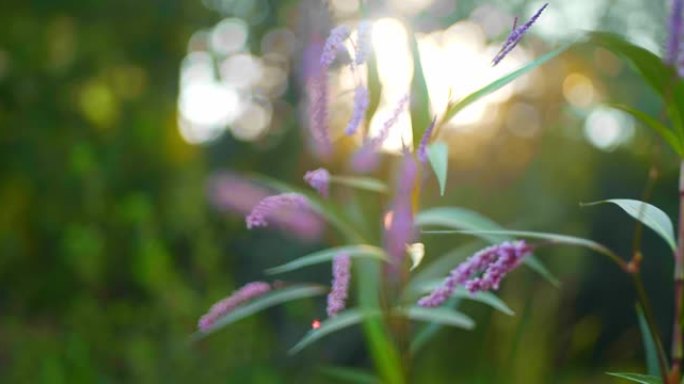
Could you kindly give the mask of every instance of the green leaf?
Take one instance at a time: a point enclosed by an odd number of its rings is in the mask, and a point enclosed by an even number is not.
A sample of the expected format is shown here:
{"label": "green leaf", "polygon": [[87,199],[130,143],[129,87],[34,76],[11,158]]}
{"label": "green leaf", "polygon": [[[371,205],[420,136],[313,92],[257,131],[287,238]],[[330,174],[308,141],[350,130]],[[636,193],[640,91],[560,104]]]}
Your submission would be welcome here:
{"label": "green leaf", "polygon": [[330,181],[333,183],[347,186],[363,190],[374,192],[383,193],[387,193],[388,189],[387,185],[381,181],[377,179],[371,177],[355,176],[350,176],[332,175]]}
{"label": "green leaf", "polygon": [[681,156],[684,156],[684,147],[679,137],[666,126],[651,116],[641,111],[630,106],[618,104],[608,104],[608,106],[626,112],[639,121],[647,127],[653,130],[663,138],[671,147],[675,152]]}
{"label": "green leaf", "polygon": [[540,275],[556,288],[560,287],[561,283],[548,269],[536,256],[533,254],[526,257],[522,262],[531,269],[536,272]]}
{"label": "green leaf", "polygon": [[425,308],[417,306],[407,308],[402,308],[400,312],[412,320],[429,322],[466,329],[469,330],[475,328],[475,323],[471,318],[460,312],[445,307],[431,308]]}
{"label": "green leaf", "polygon": [[645,356],[648,374],[653,376],[660,377],[661,374],[658,360],[656,344],[654,340],[654,336],[650,331],[641,306],[637,304],[636,308],[642,340],[644,345]]}
{"label": "green leaf", "polygon": [[[426,325],[421,329],[416,334],[412,339],[410,349],[411,353],[415,355],[422,347],[426,345],[428,341],[434,337],[443,327],[441,324],[435,323],[433,322]],[[457,298],[450,298],[446,303],[442,305],[442,308],[448,308],[454,310],[457,308],[461,300]]]}
{"label": "green leaf", "polygon": [[583,206],[590,206],[609,203],[615,204],[624,210],[628,214],[656,232],[669,245],[673,252],[676,251],[676,244],[674,232],[674,227],[670,219],[667,214],[658,208],[650,204],[638,200],[628,199],[610,199],[595,202],[580,204]]}
{"label": "green leaf", "polygon": [[369,258],[373,258],[381,260],[387,260],[383,249],[369,245],[355,245],[353,246],[347,246],[330,248],[315,252],[298,258],[292,261],[276,267],[266,270],[266,274],[277,274],[296,270],[305,267],[313,265],[332,261],[337,254],[344,253],[353,258],[364,257]]}
{"label": "green leaf", "polygon": [[198,331],[192,336],[193,340],[198,340],[228,325],[273,306],[295,300],[321,295],[327,292],[327,288],[316,285],[305,285],[295,285],[272,291],[245,304],[240,306],[225,316],[217,320],[215,324],[205,331]]}
{"label": "green leaf", "polygon": [[444,142],[439,141],[429,145],[427,148],[427,153],[430,164],[437,178],[440,189],[440,193],[443,197],[445,191],[447,178],[448,162],[448,145]]}
{"label": "green leaf", "polygon": [[[402,372],[400,354],[390,335],[387,325],[380,316],[364,316],[362,324],[365,338],[377,372],[385,383],[405,383]],[[381,304],[380,302],[381,286],[380,282],[383,271],[382,265],[378,260],[365,258],[354,263],[354,272],[358,286],[357,292],[359,307],[366,313],[380,313]]]}
{"label": "green leaf", "polygon": [[318,368],[322,373],[330,378],[357,384],[380,384],[380,380],[371,373],[363,370],[347,367],[329,366]]}
{"label": "green leaf", "polygon": [[607,372],[608,375],[628,380],[629,381],[644,384],[662,384],[662,380],[659,377],[648,375],[633,373],[623,373]]}
{"label": "green leaf", "polygon": [[490,94],[498,90],[519,77],[535,69],[564,52],[576,42],[572,41],[563,45],[552,51],[541,56],[520,68],[498,79],[478,90],[472,93],[448,108],[442,121],[448,121],[464,108],[485,96]]}
{"label": "green leaf", "polygon": [[663,98],[668,115],[674,126],[680,142],[684,143],[684,129],[681,112],[684,106],[684,82],[680,81],[674,69],[664,63],[662,59],[653,53],[641,47],[635,45],[614,34],[599,32],[589,33],[589,42],[603,47],[627,60],[656,92]]}
{"label": "green leaf", "polygon": [[430,109],[430,99],[429,92],[425,76],[418,44],[415,33],[410,33],[410,43],[414,66],[414,71],[411,87],[411,116],[413,143],[413,148],[418,148],[422,137],[427,128],[432,120]]}
{"label": "green leaf", "polygon": [[[416,225],[420,227],[431,226],[442,226],[455,229],[466,230],[498,230],[502,228],[497,223],[486,217],[474,211],[468,209],[455,207],[438,207],[425,210],[418,213],[415,218]],[[491,234],[493,235],[483,236],[485,240],[492,243],[496,243],[508,240],[507,236],[499,234]]]}
{"label": "green leaf", "polygon": [[365,318],[378,317],[381,315],[381,311],[366,311],[358,309],[349,309],[323,321],[318,329],[312,329],[293,347],[289,351],[290,354],[295,354],[323,337],[338,331],[361,323]]}
{"label": "green leaf", "polygon": [[570,245],[584,247],[605,255],[614,259],[620,259],[616,254],[606,247],[591,240],[565,235],[549,233],[528,231],[506,230],[484,231],[452,230],[430,230],[422,232],[429,234],[468,234],[478,236],[484,238],[493,235],[503,235],[532,238],[543,239],[553,243]]}
{"label": "green leaf", "polygon": [[[451,296],[455,298],[464,299],[482,303],[509,316],[514,316],[514,312],[506,303],[493,293],[489,292],[479,292],[471,293],[466,289],[462,287],[458,287]],[[443,280],[433,280],[422,284],[418,287],[420,293],[427,293],[432,291],[438,287],[443,283]]]}
{"label": "green leaf", "polygon": [[[464,208],[452,207],[438,207],[429,209],[419,212],[416,216],[416,226],[423,227],[433,225],[438,226],[442,226],[459,230],[474,231],[470,233],[476,234],[486,241],[494,244],[509,240],[513,235],[506,233],[504,229],[498,224],[490,219],[476,212]],[[524,263],[547,280],[554,286],[559,286],[559,282],[537,258],[533,257],[526,257]],[[434,233],[434,231],[424,231],[424,233]]]}

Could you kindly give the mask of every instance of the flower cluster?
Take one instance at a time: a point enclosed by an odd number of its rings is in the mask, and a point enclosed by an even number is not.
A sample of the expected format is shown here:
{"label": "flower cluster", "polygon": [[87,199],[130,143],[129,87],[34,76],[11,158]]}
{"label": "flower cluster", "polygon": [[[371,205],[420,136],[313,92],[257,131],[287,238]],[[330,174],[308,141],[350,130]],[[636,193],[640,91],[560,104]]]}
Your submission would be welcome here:
{"label": "flower cluster", "polygon": [[321,217],[314,212],[308,199],[303,195],[296,193],[284,193],[282,194],[268,196],[260,201],[245,218],[246,225],[248,229],[252,229],[260,227],[266,227],[272,224],[286,230],[302,239],[311,241],[319,238],[322,232],[322,224]]}
{"label": "flower cluster", "polygon": [[206,314],[202,316],[198,322],[198,329],[202,331],[207,331],[221,318],[227,315],[240,305],[253,299],[263,295],[271,290],[271,287],[268,283],[256,281],[247,284],[229,296],[214,304]]}
{"label": "flower cluster", "polygon": [[524,241],[514,241],[491,246],[478,252],[452,270],[443,283],[431,293],[419,300],[418,305],[425,307],[435,307],[440,305],[452,295],[457,286],[463,285],[472,293],[480,291],[494,290],[498,289],[500,283],[506,274],[518,266],[526,255],[531,253],[532,247]]}
{"label": "flower cluster", "polygon": [[351,261],[350,256],[345,253],[340,253],[334,257],[332,270],[333,272],[333,278],[331,286],[331,290],[327,298],[327,313],[330,318],[334,316],[345,308],[351,274],[350,275]]}

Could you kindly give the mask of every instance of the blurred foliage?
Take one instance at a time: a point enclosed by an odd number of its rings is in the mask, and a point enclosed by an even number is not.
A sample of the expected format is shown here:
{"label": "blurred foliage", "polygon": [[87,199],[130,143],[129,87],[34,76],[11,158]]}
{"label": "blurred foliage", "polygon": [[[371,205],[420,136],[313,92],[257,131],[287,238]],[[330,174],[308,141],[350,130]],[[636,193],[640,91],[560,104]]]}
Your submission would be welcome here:
{"label": "blurred foliage", "polygon": [[[312,319],[321,314],[322,302],[304,300],[240,322],[193,346],[188,342],[198,317],[215,301],[246,281],[262,278],[261,271],[317,249],[269,231],[245,232],[241,218],[224,218],[206,203],[205,180],[219,167],[273,175],[296,183],[312,163],[301,155],[302,145],[291,116],[278,140],[261,146],[242,143],[227,136],[202,148],[184,144],[175,125],[179,66],[191,34],[221,19],[198,0],[116,1],[6,1],[0,7],[0,382],[150,382],[311,383],[331,382],[319,374],[317,366],[367,363],[360,333],[353,329],[292,357],[285,353],[307,330]],[[643,83],[628,68],[609,75],[600,71],[605,52],[585,48],[538,70],[550,82],[542,103],[544,134],[531,140],[504,134],[487,147],[487,157],[475,167],[451,173],[447,196],[440,200],[434,182],[425,193],[434,205],[468,206],[511,227],[587,236],[628,254],[634,223],[615,208],[580,209],[577,203],[617,197],[640,198],[652,164],[661,174],[650,201],[667,212],[676,213],[676,167],[671,165],[674,158],[651,134],[639,128],[634,142],[611,153],[599,152],[581,138],[582,112],[566,106],[558,88],[563,77],[572,70],[583,70],[620,101],[657,113],[660,107]],[[476,331],[443,330],[415,360],[415,382],[522,383],[609,383],[603,371],[637,370],[644,365],[632,291],[626,277],[607,261],[577,249],[559,249],[540,254],[564,283],[559,291],[528,270],[520,270],[505,283],[501,295],[517,314],[514,319],[478,305],[464,304],[479,322]],[[671,255],[655,235],[646,233],[644,273],[662,331],[670,329]],[[286,22],[297,9],[292,1],[268,1],[272,13],[255,31]],[[431,240],[426,258],[432,258],[470,240]],[[518,172],[506,173],[507,156],[520,150],[531,153]],[[324,283],[328,279],[325,267],[300,277]],[[439,22],[450,23],[466,14],[467,3]]]}

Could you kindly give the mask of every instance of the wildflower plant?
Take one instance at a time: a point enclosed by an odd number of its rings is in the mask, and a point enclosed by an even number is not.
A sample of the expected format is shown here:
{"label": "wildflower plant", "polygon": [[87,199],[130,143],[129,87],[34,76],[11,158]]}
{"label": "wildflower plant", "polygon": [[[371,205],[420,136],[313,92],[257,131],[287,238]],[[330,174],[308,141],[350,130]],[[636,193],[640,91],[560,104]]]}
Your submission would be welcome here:
{"label": "wildflower plant", "polygon": [[[269,307],[293,300],[327,295],[326,318],[308,330],[302,330],[302,339],[290,350],[294,354],[332,333],[361,325],[376,374],[383,383],[404,383],[409,379],[411,358],[434,333],[434,326],[450,326],[471,330],[475,321],[458,309],[456,298],[477,300],[511,316],[512,312],[495,294],[507,275],[524,265],[554,284],[556,280],[537,257],[547,245],[561,244],[584,247],[611,259],[632,278],[637,294],[643,334],[658,364],[649,366],[649,376],[622,372],[615,375],[637,382],[679,384],[681,378],[684,287],[684,215],[680,214],[680,233],[677,241],[671,221],[662,210],[641,201],[622,199],[606,200],[592,204],[612,203],[663,237],[675,255],[675,315],[671,359],[667,358],[640,276],[641,250],[635,249],[631,259],[625,259],[607,247],[590,240],[566,235],[505,229],[487,217],[464,207],[423,207],[421,196],[426,183],[437,183],[443,195],[447,185],[449,147],[441,141],[440,128],[469,105],[494,92],[574,46],[593,45],[604,47],[629,61],[663,98],[671,127],[631,107],[617,105],[662,136],[680,158],[684,158],[684,86],[675,67],[682,67],[682,3],[674,0],[665,60],[614,35],[594,32],[568,42],[461,99],[450,101],[444,111],[432,111],[415,37],[409,37],[415,68],[410,93],[395,102],[394,109],[375,136],[366,128],[380,92],[359,70],[364,65],[368,74],[376,70],[370,42],[372,21],[333,27],[326,42],[315,42],[304,51],[306,74],[303,84],[308,106],[306,118],[315,153],[322,164],[302,175],[302,185],[294,186],[261,177],[252,181],[279,192],[262,198],[247,212],[241,203],[239,212],[245,214],[247,230],[264,230],[274,226],[286,232],[331,231],[340,242],[266,271],[267,275],[278,275],[323,263],[330,264],[330,287],[315,284],[251,283],[215,305],[200,319],[197,337],[203,337],[231,323]],[[349,92],[354,94],[352,110],[343,136],[361,139],[357,148],[339,162],[333,160],[336,139],[329,130],[329,102],[335,98],[328,88],[328,71],[338,62],[352,67],[357,84]],[[492,244],[442,272],[439,278],[421,272],[421,264],[443,262],[430,253],[430,238],[455,235],[472,235]],[[399,156],[381,153],[382,146],[404,109],[410,111],[414,141],[405,144]],[[496,66],[514,49],[549,5],[545,3],[528,21],[514,28],[492,61]],[[350,194],[373,192],[375,207],[359,216],[347,207],[356,200],[348,198]],[[378,165],[387,163],[393,174],[393,180],[378,179]],[[433,327],[419,328],[420,321],[430,323]],[[684,184],[680,185],[680,196],[684,200]]]}

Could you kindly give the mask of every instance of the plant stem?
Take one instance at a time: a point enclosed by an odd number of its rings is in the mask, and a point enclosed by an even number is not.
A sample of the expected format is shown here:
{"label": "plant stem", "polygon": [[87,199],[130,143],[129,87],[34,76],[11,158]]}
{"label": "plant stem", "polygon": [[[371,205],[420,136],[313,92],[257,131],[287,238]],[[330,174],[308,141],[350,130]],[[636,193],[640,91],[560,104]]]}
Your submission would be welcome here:
{"label": "plant stem", "polygon": [[648,296],[646,294],[639,270],[636,270],[631,273],[637,296],[637,298],[641,305],[643,310],[645,319],[655,344],[658,358],[659,366],[664,384],[668,384],[668,368],[667,359],[657,326],[655,320]]}
{"label": "plant stem", "polygon": [[679,212],[678,235],[678,246],[674,256],[675,260],[674,287],[674,313],[672,339],[672,372],[676,375],[675,379],[677,383],[680,381],[683,352],[682,343],[682,332],[683,320],[682,313],[684,297],[684,159],[680,163],[679,192]]}

